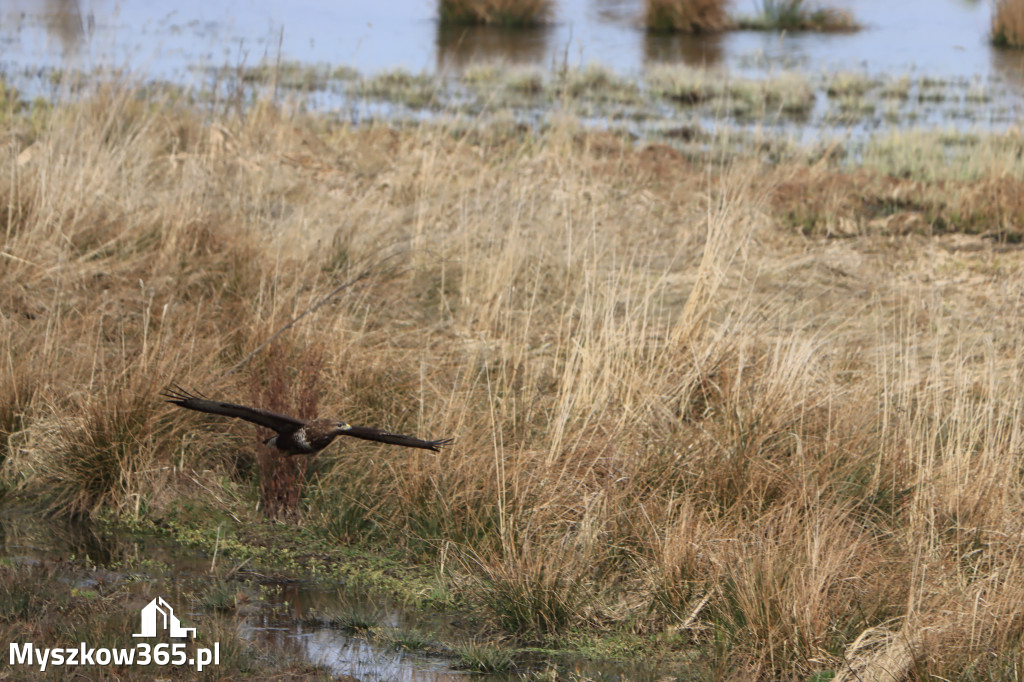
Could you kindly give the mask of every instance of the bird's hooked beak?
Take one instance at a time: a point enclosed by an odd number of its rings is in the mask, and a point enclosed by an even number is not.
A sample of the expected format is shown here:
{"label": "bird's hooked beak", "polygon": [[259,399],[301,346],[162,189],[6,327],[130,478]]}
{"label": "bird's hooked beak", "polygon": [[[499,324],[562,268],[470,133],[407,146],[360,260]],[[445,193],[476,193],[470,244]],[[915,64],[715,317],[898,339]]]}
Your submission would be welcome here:
{"label": "bird's hooked beak", "polygon": [[347,431],[352,428],[350,424],[346,422],[342,421],[337,421],[334,425],[337,430],[342,431]]}

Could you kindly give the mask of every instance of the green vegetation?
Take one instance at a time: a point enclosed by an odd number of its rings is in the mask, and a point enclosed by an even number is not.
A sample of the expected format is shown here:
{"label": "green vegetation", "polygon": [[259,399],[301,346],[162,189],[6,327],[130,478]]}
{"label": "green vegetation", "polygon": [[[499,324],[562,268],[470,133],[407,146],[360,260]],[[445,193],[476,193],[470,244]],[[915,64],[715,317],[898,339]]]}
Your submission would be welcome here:
{"label": "green vegetation", "polygon": [[363,97],[378,98],[400,103],[413,108],[423,108],[437,102],[439,90],[437,82],[433,76],[424,73],[414,74],[401,68],[390,72],[383,72],[365,80],[356,81],[356,93]]}
{"label": "green vegetation", "polygon": [[[412,72],[401,68],[363,76],[346,66],[306,65],[284,62],[214,72],[212,91],[187,92],[177,86],[152,84],[136,89],[136,95],[189,106],[229,101],[236,109],[254,106],[269,92],[286,111],[321,106],[324,97],[340,101],[339,110],[367,110],[369,117],[383,117],[391,126],[416,125],[425,117],[463,117],[461,125],[474,129],[478,121],[516,133],[544,125],[554,110],[586,120],[601,119],[624,135],[657,136],[662,129],[678,130],[682,113],[688,127],[721,128],[721,122],[738,125],[741,135],[760,127],[761,133],[783,143],[792,123],[809,124],[838,137],[846,134],[851,126],[867,131],[883,123],[906,128],[921,120],[945,119],[999,126],[1014,123],[1006,86],[997,77],[984,80],[889,77],[851,72],[833,74],[785,72],[761,79],[738,77],[715,68],[655,63],[646,68],[639,81],[596,63],[546,70],[536,65],[489,62],[469,65],[456,76]],[[38,99],[17,119],[41,126],[49,117],[49,103]],[[335,269],[349,257],[344,241],[334,236],[329,246],[334,259],[324,259],[323,268]],[[860,145],[866,136],[857,134],[845,145]],[[11,106],[25,110],[29,105],[17,99]],[[231,146],[231,138],[223,137],[216,144]],[[22,160],[41,150],[29,148]],[[702,138],[691,146],[707,148]],[[71,76],[49,76],[70,82]],[[222,126],[214,136],[228,132]]]}
{"label": "green vegetation", "polygon": [[433,645],[433,641],[428,633],[416,628],[408,629],[385,628],[381,627],[373,631],[377,642],[391,648],[418,651],[426,650]]}
{"label": "green vegetation", "polygon": [[458,661],[457,666],[463,669],[481,673],[504,672],[511,670],[514,666],[514,657],[507,647],[497,644],[471,640],[453,645],[453,649]]}
{"label": "green vegetation", "polygon": [[740,16],[736,22],[737,27],[743,29],[801,31],[854,31],[860,28],[849,11],[825,7],[816,7],[806,0],[761,0],[761,12],[754,16]]}

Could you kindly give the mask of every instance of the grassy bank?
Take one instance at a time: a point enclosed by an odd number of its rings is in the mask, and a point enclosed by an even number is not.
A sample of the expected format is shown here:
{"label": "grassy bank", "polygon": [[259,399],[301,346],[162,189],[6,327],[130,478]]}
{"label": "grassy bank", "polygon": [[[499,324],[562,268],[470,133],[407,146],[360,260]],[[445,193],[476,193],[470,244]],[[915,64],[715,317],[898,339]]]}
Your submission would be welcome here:
{"label": "grassy bank", "polygon": [[1024,649],[1020,367],[1021,191],[1012,133],[995,145],[978,140],[968,180],[912,167],[899,175],[837,169],[827,156],[782,166],[633,144],[564,120],[537,134],[516,127],[444,122],[407,129],[346,126],[267,103],[212,113],[175,98],[108,84],[72,105],[4,113],[0,230],[0,452],[8,495],[41,501],[52,514],[106,514],[159,523],[192,507],[243,521],[257,512],[260,435],[253,427],[176,411],[157,396],[171,382],[215,397],[325,415],[456,442],[438,455],[345,441],[294,474],[307,482],[297,513],[287,520],[334,542],[400,551],[482,615],[489,631],[547,645],[616,632],[717,669],[761,676],[869,673],[891,660],[917,675],[1009,677]]}

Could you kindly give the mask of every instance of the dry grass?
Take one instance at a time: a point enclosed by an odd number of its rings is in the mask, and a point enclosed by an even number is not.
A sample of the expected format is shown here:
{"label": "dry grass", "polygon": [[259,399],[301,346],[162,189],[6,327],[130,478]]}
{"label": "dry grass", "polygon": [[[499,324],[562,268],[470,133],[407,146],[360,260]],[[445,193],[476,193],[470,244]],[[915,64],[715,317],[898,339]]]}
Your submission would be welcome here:
{"label": "dry grass", "polygon": [[1006,47],[1019,48],[1024,47],[1024,3],[1020,0],[995,0],[992,16],[992,31],[991,38],[994,45]]}
{"label": "dry grass", "polygon": [[729,27],[731,23],[727,13],[728,0],[646,0],[645,7],[644,24],[648,30],[658,32],[705,33],[720,31]]}
{"label": "dry grass", "polygon": [[[882,667],[886,655],[917,675],[1006,677],[1024,649],[1024,489],[1021,466],[1021,255],[1017,249],[957,231],[955,217],[979,199],[972,183],[1000,185],[1006,236],[1020,212],[1020,179],[901,181],[867,173],[844,176],[826,165],[775,168],[744,160],[715,165],[657,146],[639,150],[611,135],[579,132],[569,120],[538,136],[429,126],[406,131],[328,124],[263,102],[239,117],[201,113],[172,99],[140,101],[131,88],[105,87],[41,117],[14,119],[0,162],[5,219],[0,248],[0,342],[3,349],[4,483],[24,496],[40,496],[57,513],[163,513],[174,497],[222,498],[215,480],[252,480],[256,456],[252,426],[198,417],[163,405],[157,393],[171,381],[209,393],[435,437],[456,436],[455,445],[437,454],[346,442],[323,454],[309,483],[297,469],[281,488],[263,490],[267,511],[299,507],[300,518],[342,539],[402,548],[430,563],[447,546],[452,585],[490,614],[494,628],[541,640],[580,630],[676,633],[700,651],[723,651],[725,665],[762,677]],[[944,216],[945,231],[869,229],[873,197],[933,197],[931,225]],[[285,324],[359,273],[366,275],[230,372]],[[801,230],[800,212],[849,229]]]}
{"label": "dry grass", "polygon": [[441,24],[481,24],[508,27],[523,27],[540,25],[549,22],[553,13],[553,4],[551,0],[439,0],[439,16]]}

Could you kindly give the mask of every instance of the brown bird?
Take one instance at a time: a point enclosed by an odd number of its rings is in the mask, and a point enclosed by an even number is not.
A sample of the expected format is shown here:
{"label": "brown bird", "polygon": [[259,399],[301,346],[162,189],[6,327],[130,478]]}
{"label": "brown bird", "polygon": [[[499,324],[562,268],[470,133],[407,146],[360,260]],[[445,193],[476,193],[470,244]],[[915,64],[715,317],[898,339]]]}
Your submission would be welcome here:
{"label": "brown bird", "polygon": [[161,393],[171,403],[191,410],[239,418],[273,430],[278,434],[265,440],[265,444],[274,447],[286,455],[314,454],[326,448],[339,434],[379,442],[438,451],[443,446],[451,443],[453,438],[428,441],[409,436],[387,432],[370,427],[354,426],[342,421],[324,419],[304,420],[256,408],[206,399],[175,386]]}

